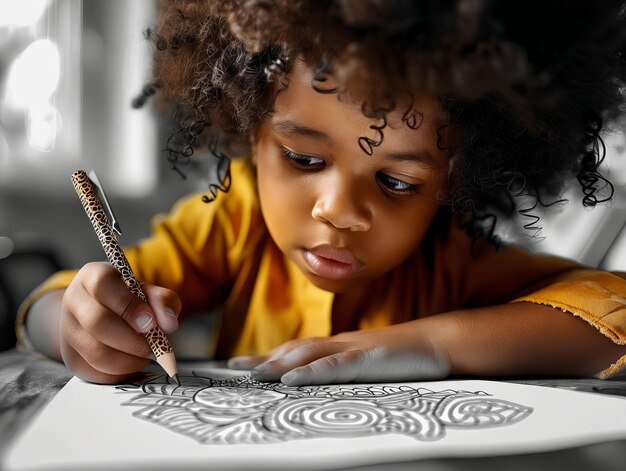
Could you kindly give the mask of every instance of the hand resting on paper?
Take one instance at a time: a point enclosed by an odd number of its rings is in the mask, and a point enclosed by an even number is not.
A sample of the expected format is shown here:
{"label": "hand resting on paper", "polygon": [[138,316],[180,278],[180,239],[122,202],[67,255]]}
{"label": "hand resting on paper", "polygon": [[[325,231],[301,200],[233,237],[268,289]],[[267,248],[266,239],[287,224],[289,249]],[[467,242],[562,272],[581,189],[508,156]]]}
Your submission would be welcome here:
{"label": "hand resting on paper", "polygon": [[425,380],[445,378],[450,373],[450,365],[446,355],[436,349],[427,341],[420,339],[419,329],[407,329],[409,323],[383,328],[342,333],[328,338],[317,337],[294,340],[284,343],[265,355],[236,357],[229,360],[228,367],[235,369],[252,369],[252,378],[262,381],[281,381],[289,386],[316,384],[358,382],[388,382],[408,380]]}
{"label": "hand resting on paper", "polygon": [[[31,309],[29,316],[37,316],[37,311],[43,311],[50,316],[54,312],[60,312],[59,326],[60,352],[63,361],[74,374],[84,380],[99,383],[118,383],[145,367],[153,356],[144,334],[158,324],[165,333],[172,333],[178,329],[178,317],[181,307],[180,299],[173,291],[146,283],[141,286],[148,300],[149,306],[132,294],[121,279],[119,272],[107,263],[95,262],[86,264],[76,275],[62,296],[61,310],[58,306],[61,291],[48,293],[38,300]],[[29,331],[34,344],[35,340],[29,324]]]}
{"label": "hand resting on paper", "polygon": [[552,375],[590,376],[601,370],[603,365],[614,363],[624,356],[624,346],[615,343],[584,321],[558,309],[526,302],[518,302],[481,308],[447,312],[385,327],[343,333],[326,338],[307,338],[287,342],[264,355],[232,358],[228,365],[231,369],[252,369],[252,378],[263,381],[281,381],[288,385],[355,382],[388,382],[438,379],[451,375],[491,376]]}

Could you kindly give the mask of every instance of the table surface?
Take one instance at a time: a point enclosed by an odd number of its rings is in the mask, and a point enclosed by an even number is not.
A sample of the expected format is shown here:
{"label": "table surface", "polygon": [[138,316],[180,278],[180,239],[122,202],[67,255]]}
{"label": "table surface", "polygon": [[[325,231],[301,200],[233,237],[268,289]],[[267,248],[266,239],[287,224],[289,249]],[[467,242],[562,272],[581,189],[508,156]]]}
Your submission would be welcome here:
{"label": "table surface", "polygon": [[[0,461],[11,445],[13,438],[28,425],[33,416],[47,404],[73,375],[63,365],[49,360],[42,360],[15,350],[0,353]],[[533,469],[533,471],[562,469],[573,470],[609,470],[622,471],[626,465],[626,439],[549,452],[519,455],[472,458],[454,458],[419,460],[419,470],[447,471],[454,470],[476,470],[484,471],[505,469],[509,471]],[[626,380],[566,379],[545,379],[518,379],[510,381],[541,386],[563,388],[610,395],[626,397]],[[352,470],[407,470],[416,468],[416,462],[410,462],[350,468]]]}

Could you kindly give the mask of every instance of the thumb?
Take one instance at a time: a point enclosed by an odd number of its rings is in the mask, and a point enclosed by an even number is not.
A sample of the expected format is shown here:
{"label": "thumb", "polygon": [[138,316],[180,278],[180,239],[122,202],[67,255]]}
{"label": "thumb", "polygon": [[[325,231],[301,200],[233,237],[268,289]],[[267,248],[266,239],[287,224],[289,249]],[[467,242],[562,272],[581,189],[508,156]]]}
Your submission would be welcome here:
{"label": "thumb", "polygon": [[142,283],[142,289],[156,317],[156,321],[160,328],[166,333],[174,333],[179,327],[178,319],[181,309],[181,303],[180,299],[176,293],[169,289],[147,283]]}
{"label": "thumb", "polygon": [[386,347],[377,347],[367,352],[363,358],[363,362],[355,381],[387,381],[430,380],[443,378],[449,375],[450,368],[449,361],[441,352],[431,351],[397,350]]}

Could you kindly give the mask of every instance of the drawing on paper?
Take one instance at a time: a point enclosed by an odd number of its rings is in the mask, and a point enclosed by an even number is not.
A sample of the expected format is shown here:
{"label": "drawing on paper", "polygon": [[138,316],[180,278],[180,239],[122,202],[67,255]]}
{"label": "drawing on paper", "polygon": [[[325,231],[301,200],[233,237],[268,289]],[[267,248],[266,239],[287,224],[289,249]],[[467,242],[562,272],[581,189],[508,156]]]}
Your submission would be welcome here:
{"label": "drawing on paper", "polygon": [[408,386],[370,385],[335,385],[290,387],[279,383],[262,383],[251,379],[249,375],[223,379],[216,379],[195,374],[181,377],[181,386],[168,383],[164,375],[155,376],[142,384],[118,386],[118,390],[135,394],[122,405],[140,407],[132,413],[136,417],[167,428],[204,444],[236,444],[275,443],[298,439],[337,437],[361,437],[385,434],[402,434],[421,441],[436,441],[445,438],[447,429],[478,429],[500,426],[509,426],[523,420],[533,412],[533,408],[494,397],[483,391],[446,390],[438,391]]}

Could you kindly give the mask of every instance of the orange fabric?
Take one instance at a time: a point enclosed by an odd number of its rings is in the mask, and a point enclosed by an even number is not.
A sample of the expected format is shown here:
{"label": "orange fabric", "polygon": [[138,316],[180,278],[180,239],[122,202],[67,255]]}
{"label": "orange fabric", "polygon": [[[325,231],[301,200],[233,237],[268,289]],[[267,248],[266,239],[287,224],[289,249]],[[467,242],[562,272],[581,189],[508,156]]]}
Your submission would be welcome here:
{"label": "orange fabric", "polygon": [[[513,301],[519,302],[524,301],[547,305],[569,312],[589,323],[614,342],[621,345],[626,344],[626,295],[624,289],[624,280],[614,274],[589,270],[575,273],[568,279],[549,285],[530,294],[519,298]],[[608,378],[617,374],[626,368],[626,355],[596,375],[601,378]]]}
{"label": "orange fabric", "polygon": [[[290,339],[314,336],[327,336],[334,332],[332,313],[334,295],[315,287],[278,249],[267,232],[257,201],[254,176],[246,161],[234,160],[231,167],[232,187],[229,193],[220,195],[214,203],[204,204],[198,194],[180,200],[169,215],[155,217],[153,236],[125,250],[127,257],[138,279],[173,289],[181,296],[185,314],[220,310],[221,319],[216,357],[264,352]],[[546,304],[584,318],[616,343],[626,344],[626,281],[614,275],[586,269],[571,261],[554,257],[533,255],[519,247],[508,246],[498,251],[485,241],[479,240],[474,244],[464,231],[453,222],[446,231],[429,234],[420,248],[401,265],[367,289],[369,296],[351,313],[349,327],[362,329],[383,326],[448,311],[518,301]],[[25,310],[33,299],[50,290],[67,286],[75,272],[68,271],[52,276],[25,304]],[[617,373],[626,363],[626,359],[599,374],[604,377]]]}

